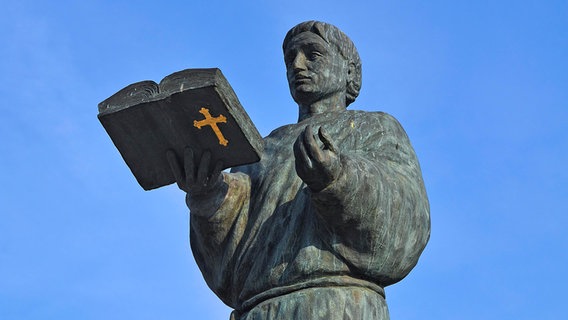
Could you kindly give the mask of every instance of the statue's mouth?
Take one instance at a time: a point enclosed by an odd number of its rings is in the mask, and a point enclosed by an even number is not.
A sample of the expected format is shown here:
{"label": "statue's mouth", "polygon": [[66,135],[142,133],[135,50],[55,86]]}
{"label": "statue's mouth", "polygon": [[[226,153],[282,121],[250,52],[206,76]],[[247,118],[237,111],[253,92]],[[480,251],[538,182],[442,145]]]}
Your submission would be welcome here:
{"label": "statue's mouth", "polygon": [[304,74],[298,73],[300,74],[295,75],[294,80],[294,84],[296,85],[300,85],[308,83],[312,81],[311,77],[308,76]]}

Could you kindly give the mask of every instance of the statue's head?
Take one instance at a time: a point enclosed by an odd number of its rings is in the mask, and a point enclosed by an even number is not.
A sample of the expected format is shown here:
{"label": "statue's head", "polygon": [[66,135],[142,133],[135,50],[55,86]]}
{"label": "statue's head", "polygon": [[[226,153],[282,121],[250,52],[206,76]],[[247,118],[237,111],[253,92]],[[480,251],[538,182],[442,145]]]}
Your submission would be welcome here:
{"label": "statue's head", "polygon": [[287,70],[287,76],[291,93],[295,101],[299,103],[311,103],[336,92],[345,92],[345,107],[354,101],[358,95],[361,86],[362,74],[360,57],[353,43],[343,32],[333,25],[316,21],[307,21],[297,25],[288,32],[283,43],[284,58]]}

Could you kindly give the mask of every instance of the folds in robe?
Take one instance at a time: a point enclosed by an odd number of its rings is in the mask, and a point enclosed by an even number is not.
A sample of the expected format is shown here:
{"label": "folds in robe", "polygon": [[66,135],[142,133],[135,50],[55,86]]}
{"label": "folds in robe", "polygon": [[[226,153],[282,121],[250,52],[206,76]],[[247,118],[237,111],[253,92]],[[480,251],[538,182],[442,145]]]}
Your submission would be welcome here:
{"label": "folds in robe", "polygon": [[[223,173],[224,183],[212,193],[196,198],[187,198],[191,213],[190,232],[192,250],[206,281],[213,291],[228,305],[238,310],[245,309],[264,299],[301,288],[331,285],[335,283],[361,285],[377,291],[404,278],[416,264],[429,238],[430,232],[429,206],[418,161],[405,132],[394,118],[382,112],[344,111],[317,115],[298,123],[278,128],[264,139],[265,149],[260,162],[233,169],[231,173]],[[307,125],[313,126],[314,133],[321,125],[335,142],[340,154],[341,170],[337,179],[320,192],[312,192],[296,174],[293,143]]]}

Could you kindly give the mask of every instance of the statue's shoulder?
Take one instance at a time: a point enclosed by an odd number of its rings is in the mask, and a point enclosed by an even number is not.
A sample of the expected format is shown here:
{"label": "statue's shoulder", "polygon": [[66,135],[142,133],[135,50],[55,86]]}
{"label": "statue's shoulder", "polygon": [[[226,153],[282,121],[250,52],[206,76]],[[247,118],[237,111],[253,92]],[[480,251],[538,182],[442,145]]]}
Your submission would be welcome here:
{"label": "statue's shoulder", "polygon": [[352,110],[346,110],[345,115],[356,119],[360,122],[367,123],[383,128],[397,128],[401,127],[401,126],[397,119],[393,116],[383,111],[374,111]]}
{"label": "statue's shoulder", "polygon": [[349,115],[354,115],[363,117],[378,118],[393,118],[391,115],[383,111],[375,111],[355,110],[345,110],[345,113]]}
{"label": "statue's shoulder", "polygon": [[284,136],[288,136],[293,133],[297,131],[298,131],[299,124],[288,124],[277,128],[270,132],[270,134],[263,139],[280,139]]}

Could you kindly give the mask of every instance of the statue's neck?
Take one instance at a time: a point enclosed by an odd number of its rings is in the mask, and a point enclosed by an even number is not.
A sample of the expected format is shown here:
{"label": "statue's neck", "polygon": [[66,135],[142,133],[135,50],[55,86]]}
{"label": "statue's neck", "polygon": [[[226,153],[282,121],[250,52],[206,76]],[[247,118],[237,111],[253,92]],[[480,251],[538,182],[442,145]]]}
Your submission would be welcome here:
{"label": "statue's neck", "polygon": [[342,111],[346,109],[345,94],[338,94],[325,97],[313,103],[309,104],[299,104],[299,112],[298,123],[306,119],[318,114],[332,112],[337,112]]}

